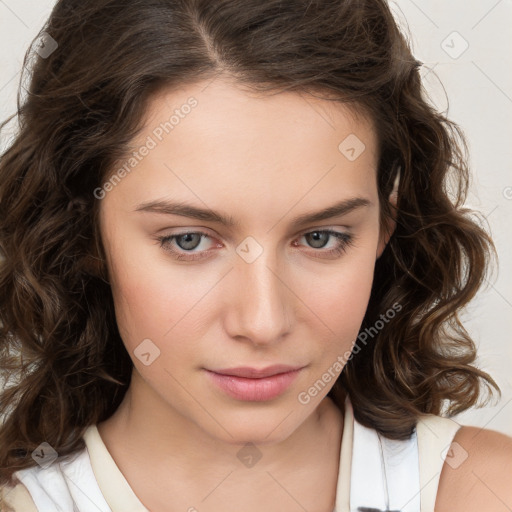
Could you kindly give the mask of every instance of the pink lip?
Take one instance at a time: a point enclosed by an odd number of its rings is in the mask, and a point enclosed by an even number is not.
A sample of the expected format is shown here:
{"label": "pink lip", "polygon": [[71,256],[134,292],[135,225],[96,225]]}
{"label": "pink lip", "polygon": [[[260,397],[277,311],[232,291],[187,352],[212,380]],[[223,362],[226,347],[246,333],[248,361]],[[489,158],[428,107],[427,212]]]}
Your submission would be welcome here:
{"label": "pink lip", "polygon": [[261,370],[248,367],[242,367],[212,371],[206,370],[213,382],[225,392],[234,398],[249,401],[263,401],[273,399],[281,394],[288,388],[298,375],[302,367],[293,367],[286,365],[275,365]]}

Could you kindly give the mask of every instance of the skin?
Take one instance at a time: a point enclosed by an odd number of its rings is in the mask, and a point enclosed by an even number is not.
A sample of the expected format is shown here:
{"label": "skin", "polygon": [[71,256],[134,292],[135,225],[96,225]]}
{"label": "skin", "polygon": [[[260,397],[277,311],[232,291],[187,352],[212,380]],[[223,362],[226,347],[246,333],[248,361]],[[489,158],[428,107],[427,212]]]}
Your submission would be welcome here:
{"label": "skin", "polygon": [[510,512],[512,508],[512,481],[510,469],[512,458],[512,438],[499,432],[488,429],[471,426],[462,426],[455,435],[453,443],[459,443],[456,454],[467,452],[467,457],[459,466],[457,459],[453,465],[445,463],[441,473],[435,507],[435,512],[482,512]]}
{"label": "skin", "polygon": [[[154,97],[145,127],[133,145],[138,148],[156,128],[193,95],[199,105],[102,199],[100,209],[100,228],[108,259],[108,268],[120,333],[135,366],[127,397],[112,417],[98,426],[102,438],[139,499],[152,511],[168,510],[170,496],[176,511],[197,505],[201,510],[259,510],[279,504],[290,507],[294,499],[310,510],[334,507],[343,415],[327,395],[334,380],[306,404],[299,403],[297,395],[310,387],[355,342],[369,299],[375,263],[391,234],[380,229],[376,175],[377,141],[371,124],[341,106],[294,92],[262,97],[242,91],[231,82],[219,79],[212,83],[201,83]],[[204,368],[217,369],[244,365],[262,368],[277,363],[305,366],[290,388],[277,398],[262,403],[233,399],[212,385]],[[233,216],[241,225],[236,228],[175,215],[135,211],[140,203],[159,199],[181,200]],[[154,238],[200,229],[212,238],[196,241],[192,253],[211,251],[206,258],[190,262],[177,260]],[[372,203],[342,216],[300,226],[293,225],[291,219],[353,197],[362,197]],[[323,245],[304,235],[316,229],[330,229],[356,237],[354,244],[338,255],[326,254],[336,246],[336,237],[325,237]],[[349,161],[337,148],[349,134],[355,134],[367,147],[355,161]],[[160,356],[147,367],[133,354],[138,345],[148,337],[160,349]],[[237,451],[250,441],[263,453],[259,462],[248,471],[236,458]],[[264,249],[261,255],[249,264],[235,250],[249,235]],[[184,254],[183,250],[174,238],[170,246]]]}
{"label": "skin", "polygon": [[[333,511],[344,416],[327,395],[335,379],[306,404],[298,402],[299,393],[309,389],[354,343],[369,300],[375,262],[384,249],[395,226],[391,219],[382,230],[376,181],[377,141],[372,122],[345,106],[295,92],[262,97],[244,90],[226,78],[162,92],[151,100],[145,126],[132,144],[136,150],[151,137],[158,143],[100,202],[100,225],[120,333],[134,364],[132,382],[124,400],[112,417],[98,426],[101,437],[136,495],[149,510],[250,511],[299,509]],[[278,363],[304,366],[298,377],[282,395],[269,401],[255,402],[233,399],[213,385],[205,369],[251,366],[261,368]],[[181,201],[232,216],[240,225],[230,228],[209,220],[137,210],[140,204],[157,200]],[[297,216],[323,209],[341,200],[361,196],[371,203],[347,214],[299,226],[291,221]],[[158,142],[153,131],[193,95],[199,104]],[[328,250],[336,247],[336,237],[324,238],[324,246],[306,234],[327,229],[352,235],[354,242],[338,255],[328,255]],[[337,147],[351,133],[364,143],[365,150],[352,162]],[[247,443],[254,443],[262,457],[251,469],[241,465],[236,453]],[[135,352],[144,339],[151,339],[150,351],[160,355],[145,366]],[[163,244],[156,238],[201,230],[208,238],[187,240],[174,239]],[[445,491],[438,510],[459,510],[449,491]],[[245,247],[252,256],[258,246],[263,251],[250,264],[236,250]],[[440,489],[459,481],[444,469]],[[183,255],[203,255],[195,261],[176,260],[169,248]],[[258,245],[245,245],[248,236]]]}

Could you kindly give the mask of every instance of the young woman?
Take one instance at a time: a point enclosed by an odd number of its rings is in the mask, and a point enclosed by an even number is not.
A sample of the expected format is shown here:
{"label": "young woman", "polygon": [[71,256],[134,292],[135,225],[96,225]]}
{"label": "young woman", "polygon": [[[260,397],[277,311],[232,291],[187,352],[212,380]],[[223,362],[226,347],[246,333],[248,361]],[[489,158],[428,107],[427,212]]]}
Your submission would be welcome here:
{"label": "young woman", "polygon": [[481,286],[494,247],[489,236],[462,210],[468,179],[464,140],[458,127],[433,109],[423,97],[417,63],[383,0],[216,0],[61,0],[56,4],[38,46],[25,59],[33,63],[30,85],[19,107],[20,130],[0,162],[0,334],[1,362],[7,377],[1,397],[0,462],[3,510],[28,511],[301,511],[500,511],[512,508],[512,490],[502,469],[512,458],[512,438],[491,430],[459,425],[449,417],[476,405],[483,387],[499,389],[491,377],[474,366],[476,348],[457,316]]}

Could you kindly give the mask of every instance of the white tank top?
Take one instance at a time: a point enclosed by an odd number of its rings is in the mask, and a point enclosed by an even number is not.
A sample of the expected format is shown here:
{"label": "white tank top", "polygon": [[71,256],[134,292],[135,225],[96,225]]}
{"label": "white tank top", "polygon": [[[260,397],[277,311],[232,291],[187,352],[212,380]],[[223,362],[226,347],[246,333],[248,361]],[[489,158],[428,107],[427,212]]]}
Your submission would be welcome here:
{"label": "white tank top", "polygon": [[[442,466],[452,440],[461,425],[450,419],[432,415],[421,415],[411,438],[403,441],[390,440],[381,436],[374,430],[363,426],[355,420],[351,403],[347,397],[345,404],[343,433],[334,512],[433,512]],[[20,483],[14,487],[2,490],[2,495],[15,512],[149,512],[141,503],[116,465],[103,442],[95,425],[91,425],[84,434],[86,448],[67,461],[56,461],[45,469],[37,466],[15,472],[15,476]]]}

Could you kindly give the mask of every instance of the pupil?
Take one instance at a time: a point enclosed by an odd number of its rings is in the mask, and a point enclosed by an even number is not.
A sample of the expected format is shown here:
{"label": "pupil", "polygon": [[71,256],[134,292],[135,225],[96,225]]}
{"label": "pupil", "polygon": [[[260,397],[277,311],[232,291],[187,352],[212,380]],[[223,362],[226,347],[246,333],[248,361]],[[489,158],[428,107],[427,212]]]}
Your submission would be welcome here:
{"label": "pupil", "polygon": [[[199,237],[199,241],[200,239],[200,235],[192,233],[188,233],[188,234],[181,235],[177,240],[185,240],[184,244],[179,243],[178,246],[179,244],[182,249],[194,249],[197,245],[197,239],[195,245],[192,241],[192,244],[191,244],[191,240],[195,237]],[[190,244],[192,245],[191,247]]]}
{"label": "pupil", "polygon": [[329,233],[319,232],[312,232],[310,235],[315,243],[320,242],[318,241],[322,242],[322,238],[324,239],[323,243],[321,243],[318,245],[312,245],[316,248],[320,248],[324,246],[325,244],[325,238],[331,235],[327,234]]}

